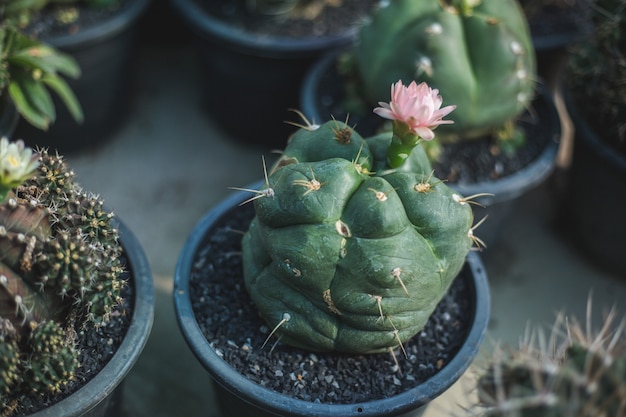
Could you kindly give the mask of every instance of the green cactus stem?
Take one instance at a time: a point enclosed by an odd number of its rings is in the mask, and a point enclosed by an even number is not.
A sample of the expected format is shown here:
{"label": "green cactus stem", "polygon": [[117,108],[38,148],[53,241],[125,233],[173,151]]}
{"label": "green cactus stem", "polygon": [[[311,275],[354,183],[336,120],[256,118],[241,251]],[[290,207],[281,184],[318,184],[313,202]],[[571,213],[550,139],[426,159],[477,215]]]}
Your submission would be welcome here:
{"label": "green cactus stem", "polygon": [[308,125],[297,131],[267,177],[267,185],[252,198],[256,215],[242,241],[245,284],[260,313],[282,342],[313,351],[335,351],[355,353],[383,352],[398,347],[420,330],[463,266],[466,255],[475,242],[472,232],[473,215],[467,201],[432,175],[431,166],[421,146],[416,146],[401,166],[392,169],[387,162],[387,149],[390,143],[389,134],[364,139],[346,123],[331,121],[320,126]]}
{"label": "green cactus stem", "polygon": [[447,142],[465,138],[474,138],[490,134],[499,129],[509,120],[516,118],[527,108],[534,95],[536,68],[534,51],[527,23],[521,8],[515,0],[392,0],[375,12],[369,23],[362,27],[358,41],[351,52],[361,91],[368,102],[373,105],[387,97],[389,85],[398,80],[424,82],[437,89],[448,102],[456,104],[455,123],[441,127],[437,134],[438,141]]}
{"label": "green cactus stem", "polygon": [[[114,309],[121,301],[121,290],[125,283],[122,279],[123,266],[120,260],[122,250],[118,240],[118,232],[112,225],[113,214],[104,209],[102,200],[82,190],[74,180],[74,175],[61,156],[40,150],[35,153],[37,161],[35,172],[22,176],[22,183],[14,187],[0,204],[0,362],[3,366],[0,372],[0,406],[9,408],[20,402],[21,396],[15,393],[43,395],[58,393],[71,380],[78,365],[78,352],[73,344],[76,332],[82,329],[100,326],[108,322]],[[7,164],[0,153],[0,169]],[[4,395],[12,399],[10,405],[5,404]],[[22,160],[27,161],[31,155],[24,154]],[[17,146],[10,149],[15,153]]]}
{"label": "green cactus stem", "polygon": [[61,391],[64,386],[73,379],[75,371],[78,367],[78,353],[71,342],[67,343],[67,331],[63,329],[55,321],[48,321],[38,324],[30,323],[32,328],[28,342],[28,346],[30,354],[27,360],[27,365],[23,383],[32,393],[56,393]]}

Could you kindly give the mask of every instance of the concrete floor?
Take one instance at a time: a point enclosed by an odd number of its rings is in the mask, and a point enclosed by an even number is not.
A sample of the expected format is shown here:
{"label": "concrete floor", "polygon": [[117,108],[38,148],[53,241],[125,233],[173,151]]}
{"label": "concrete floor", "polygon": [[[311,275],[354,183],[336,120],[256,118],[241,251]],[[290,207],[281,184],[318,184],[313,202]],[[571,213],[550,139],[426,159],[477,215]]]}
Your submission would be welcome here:
{"label": "concrete floor", "polygon": [[[217,127],[202,107],[202,92],[195,86],[202,77],[188,43],[162,45],[148,44],[142,46],[131,114],[128,123],[99,149],[66,156],[84,188],[99,193],[122,220],[128,224],[142,243],[152,267],[156,291],[156,306],[154,326],[145,350],[126,380],[125,391],[125,411],[127,417],[218,417],[211,389],[211,380],[192,355],[179,331],[174,314],[172,297],[173,275],[179,252],[196,222],[214,205],[229,193],[228,186],[243,186],[261,178],[261,150],[235,142]],[[535,190],[522,201],[502,231],[503,239],[497,246],[486,250],[484,256],[492,291],[492,319],[484,349],[488,352],[493,340],[516,344],[529,322],[544,325],[551,323],[560,308],[583,317],[590,289],[598,317],[603,309],[616,305],[621,312],[626,311],[626,280],[600,271],[585,260],[552,228],[552,221],[556,214],[554,182],[547,185]],[[465,390],[472,374],[471,370],[457,385],[433,403],[425,416],[464,415],[457,404],[466,402]]]}

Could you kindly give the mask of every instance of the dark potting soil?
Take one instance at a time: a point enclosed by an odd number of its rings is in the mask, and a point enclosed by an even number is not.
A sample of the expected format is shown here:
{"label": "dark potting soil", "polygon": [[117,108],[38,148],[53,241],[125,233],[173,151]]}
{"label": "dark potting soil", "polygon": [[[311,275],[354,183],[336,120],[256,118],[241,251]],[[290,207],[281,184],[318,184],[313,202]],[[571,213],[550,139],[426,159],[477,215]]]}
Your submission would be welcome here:
{"label": "dark potting soil", "polygon": [[360,24],[381,0],[340,0],[340,6],[326,5],[318,16],[312,19],[298,18],[291,17],[287,14],[268,15],[251,12],[246,5],[249,0],[196,0],[201,7],[210,15],[248,31],[276,37],[311,37],[332,35],[345,31],[346,27],[352,27]]}
{"label": "dark potting soil", "polygon": [[[433,166],[435,176],[451,183],[470,184],[489,181],[512,174],[527,166],[539,156],[553,138],[550,131],[538,122],[541,115],[547,111],[545,103],[538,101],[533,103],[529,109],[518,118],[517,125],[525,133],[526,141],[513,152],[509,153],[502,150],[493,136],[461,141],[451,144],[441,144],[441,152]],[[332,117],[337,120],[346,121],[364,138],[390,128],[388,121],[372,113],[375,106],[367,107],[364,100],[350,96],[346,88],[350,84],[347,77],[339,73],[337,63],[333,63],[330,70],[324,71],[318,84],[318,90],[314,92],[316,101],[315,106],[320,114],[326,117],[325,120],[315,120],[311,122],[322,123]],[[449,117],[453,120],[454,111]]]}
{"label": "dark potting soil", "polygon": [[42,39],[75,34],[79,32],[102,22],[128,9],[132,4],[134,0],[120,0],[112,5],[99,7],[90,6],[83,2],[68,5],[60,4],[52,4],[47,6],[40,11],[33,14],[30,22],[25,31],[34,36]]}
{"label": "dark potting soil", "polygon": [[[132,285],[127,285],[122,288],[123,301],[111,315],[111,320],[105,325],[98,328],[76,329],[76,346],[79,351],[79,367],[76,371],[74,379],[67,384],[60,393],[41,397],[24,397],[13,414],[8,414],[9,417],[26,416],[56,403],[64,399],[81,388],[100,372],[113,356],[121,344],[130,325],[133,309],[134,289]],[[124,281],[129,283],[129,272],[125,271],[123,277]],[[16,393],[8,398],[6,403],[10,404]],[[122,258],[122,263],[126,264],[126,259]]]}
{"label": "dark potting soil", "polygon": [[195,257],[190,280],[190,298],[195,317],[207,341],[217,354],[248,379],[277,392],[309,402],[334,403],[355,403],[393,396],[416,386],[436,373],[449,362],[465,340],[471,318],[471,307],[468,294],[468,273],[465,268],[433,314],[423,330],[404,344],[406,355],[398,348],[392,354],[350,355],[334,353],[315,353],[290,347],[274,339],[263,345],[271,330],[260,318],[244,286],[241,259],[241,245],[242,231],[247,229],[254,214],[253,205],[247,204],[233,209],[225,214],[207,236]]}

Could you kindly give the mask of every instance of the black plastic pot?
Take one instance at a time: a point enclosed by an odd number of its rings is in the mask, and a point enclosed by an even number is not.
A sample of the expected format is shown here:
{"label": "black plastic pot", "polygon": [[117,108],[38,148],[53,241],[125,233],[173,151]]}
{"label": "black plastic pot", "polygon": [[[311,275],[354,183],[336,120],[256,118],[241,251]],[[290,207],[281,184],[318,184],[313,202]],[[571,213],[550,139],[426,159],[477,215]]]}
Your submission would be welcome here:
{"label": "black plastic pot", "polygon": [[[533,162],[513,174],[496,179],[469,184],[451,183],[447,184],[464,196],[470,196],[481,193],[492,194],[494,196],[482,196],[474,200],[482,205],[475,211],[478,219],[488,216],[488,220],[479,227],[477,234],[489,247],[495,244],[499,238],[502,225],[507,221],[519,198],[545,181],[555,169],[557,155],[561,133],[561,125],[559,115],[551,94],[546,88],[542,88],[531,106],[530,124],[533,134],[545,135],[547,145]],[[331,114],[322,114],[320,101],[327,100],[321,92],[320,83],[332,70],[337,57],[331,54],[319,60],[310,70],[303,82],[301,96],[300,109],[309,120],[322,123],[330,119]],[[355,123],[357,131],[373,134],[380,119],[376,116],[366,116],[359,120],[350,114],[351,125]],[[344,116],[335,114],[335,117],[340,119]]]}
{"label": "black plastic pot", "polygon": [[192,31],[195,48],[204,83],[205,103],[209,113],[222,128],[241,141],[266,147],[284,147],[290,134],[296,131],[294,127],[286,124],[285,120],[296,121],[290,109],[297,107],[300,84],[306,72],[315,59],[324,53],[352,42],[357,33],[357,27],[349,27],[339,35],[302,38],[288,37],[274,37],[248,32],[230,25],[210,15],[200,7],[198,0],[170,0],[175,9]]}
{"label": "black plastic pot", "polygon": [[139,241],[127,226],[117,219],[120,239],[127,261],[126,267],[131,273],[131,284],[134,288],[133,295],[133,316],[123,341],[114,355],[101,371],[81,388],[66,398],[30,416],[34,417],[119,417],[122,413],[123,384],[126,376],[138,359],[148,339],[152,326],[154,314],[154,293],[152,276],[148,261]]}
{"label": "black plastic pot", "polygon": [[528,165],[512,174],[497,179],[469,184],[449,183],[450,187],[456,189],[461,195],[469,196],[481,193],[493,194],[490,196],[483,196],[474,200],[484,206],[475,209],[476,215],[481,217],[488,216],[488,220],[482,224],[476,233],[489,247],[495,245],[501,237],[501,231],[503,226],[510,218],[521,198],[545,182],[555,170],[561,132],[561,125],[559,115],[551,95],[544,89],[532,103],[532,113],[538,117],[536,121],[537,133],[548,137],[546,146],[537,157]]}
{"label": "black plastic pot", "polygon": [[567,187],[560,210],[560,220],[563,231],[585,257],[590,260],[597,266],[622,278],[626,278],[626,228],[624,198],[626,194],[626,158],[607,144],[590,125],[571,99],[567,97],[567,105],[568,111],[575,126],[574,150],[567,180]]}
{"label": "black plastic pot", "polygon": [[[469,253],[466,265],[458,279],[466,279],[471,290],[469,295],[472,312],[471,328],[467,329],[466,339],[455,356],[429,380],[399,395],[383,399],[351,404],[329,404],[305,401],[280,394],[257,384],[240,374],[211,348],[203,334],[195,317],[190,297],[190,277],[197,253],[205,240],[219,224],[221,220],[232,214],[234,210],[240,209],[239,204],[251,196],[245,192],[236,192],[209,211],[193,230],[181,252],[176,269],[174,281],[174,303],[179,326],[189,346],[201,364],[215,380],[216,397],[220,402],[222,415],[244,417],[284,416],[295,417],[327,417],[420,416],[425,410],[428,403],[448,389],[466,370],[476,355],[483,339],[488,324],[490,307],[490,296],[486,273],[479,255],[475,252]],[[249,188],[261,187],[263,183],[256,183]]]}
{"label": "black plastic pot", "polygon": [[41,40],[74,57],[80,66],[82,74],[77,80],[67,79],[68,83],[76,95],[83,109],[85,120],[79,125],[71,116],[61,101],[53,94],[57,116],[55,123],[45,132],[35,128],[22,119],[18,125],[16,135],[24,139],[31,147],[38,146],[54,148],[66,153],[98,145],[124,124],[129,113],[132,96],[132,87],[135,74],[134,63],[138,53],[137,38],[140,17],[152,0],[132,0],[110,19],[84,28],[74,34],[48,36],[42,35]]}
{"label": "black plastic pot", "polygon": [[[574,0],[560,6],[547,2],[538,9],[528,14],[527,18],[536,55],[538,75],[553,92],[559,86],[563,76],[569,55],[568,48],[576,42],[580,42],[593,33],[594,29],[591,17],[592,13],[591,2],[584,0]],[[527,4],[538,3],[534,0],[520,1],[523,8]]]}

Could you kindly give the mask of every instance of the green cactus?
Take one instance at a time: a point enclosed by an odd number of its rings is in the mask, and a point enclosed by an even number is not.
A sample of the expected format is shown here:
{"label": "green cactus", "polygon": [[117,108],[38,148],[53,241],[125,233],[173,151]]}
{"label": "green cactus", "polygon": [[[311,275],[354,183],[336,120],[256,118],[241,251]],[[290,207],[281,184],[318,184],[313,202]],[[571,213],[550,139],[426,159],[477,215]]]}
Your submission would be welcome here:
{"label": "green cactus", "polygon": [[[620,417],[626,415],[626,342],[623,332],[626,326],[626,319],[614,328],[615,316],[613,311],[605,320],[602,330],[594,334],[588,326],[586,330],[575,320],[568,322],[561,315],[552,330],[551,343],[537,346],[527,339],[520,348],[505,355],[500,350],[495,354],[486,371],[478,380],[479,411],[477,415],[499,417]],[[537,335],[535,342],[548,339]]]}
{"label": "green cactus", "polygon": [[441,127],[438,133],[439,142],[448,142],[464,138],[474,138],[502,131],[508,132],[505,137],[517,136],[511,122],[526,109],[534,95],[536,68],[534,50],[526,20],[517,0],[392,0],[374,13],[369,23],[362,27],[358,41],[349,55],[358,79],[356,88],[371,105],[387,97],[390,84],[398,80],[426,82],[448,100],[457,105],[454,124]]}
{"label": "green cactus", "polygon": [[10,144],[3,138],[0,148],[0,167],[18,165],[19,160],[29,169],[13,173],[14,178],[24,178],[21,184],[14,187],[0,204],[0,354],[0,363],[7,365],[0,381],[0,404],[5,404],[4,394],[19,401],[20,393],[56,393],[71,379],[78,364],[78,352],[74,345],[74,336],[80,329],[100,326],[108,321],[113,310],[121,301],[122,278],[121,247],[118,242],[117,231],[111,224],[113,214],[105,210],[100,199],[83,191],[73,179],[74,175],[61,156],[41,150],[32,155],[37,163],[26,163],[31,154],[21,143]]}
{"label": "green cactus", "polygon": [[473,235],[473,215],[467,201],[432,175],[431,166],[421,146],[417,146],[399,167],[391,168],[387,161],[391,136],[386,134],[364,139],[344,122],[330,121],[320,126],[307,124],[297,131],[267,177],[267,186],[250,199],[254,203],[256,215],[242,241],[245,284],[262,316],[283,342],[313,351],[336,351],[356,353],[371,353],[387,351],[401,345],[420,330],[463,266],[467,252],[477,240]]}
{"label": "green cactus", "polygon": [[19,366],[20,362],[19,357],[19,347],[17,343],[17,333],[10,320],[0,318],[0,395],[4,395],[9,394],[12,387],[16,385],[19,379]]}

